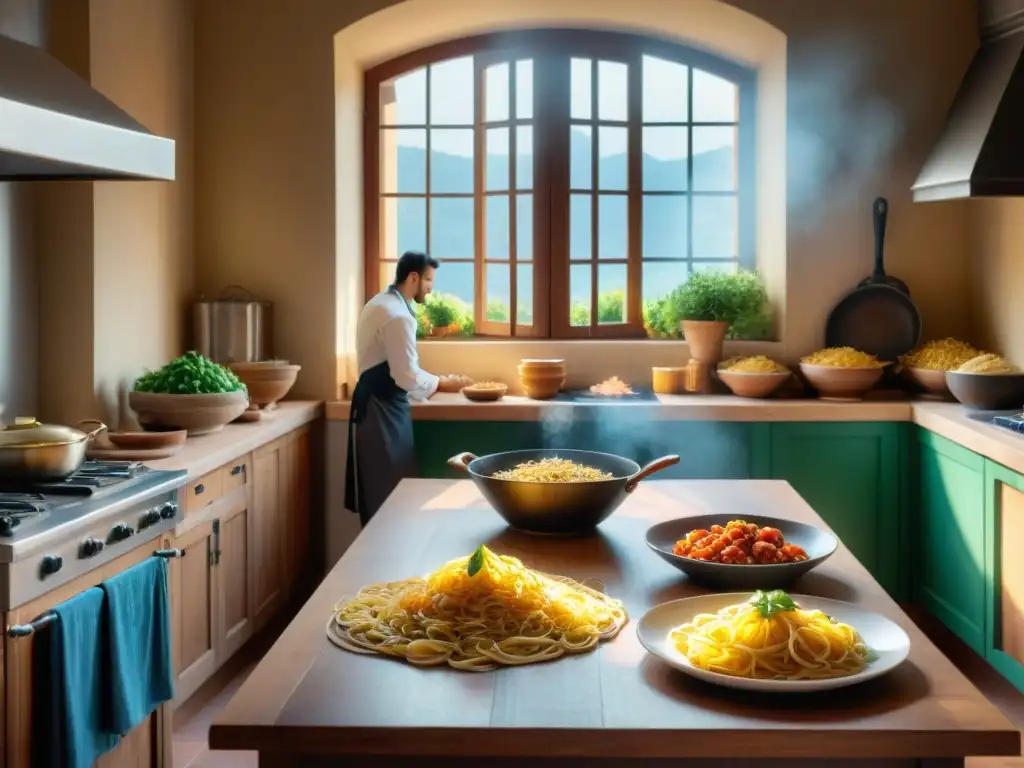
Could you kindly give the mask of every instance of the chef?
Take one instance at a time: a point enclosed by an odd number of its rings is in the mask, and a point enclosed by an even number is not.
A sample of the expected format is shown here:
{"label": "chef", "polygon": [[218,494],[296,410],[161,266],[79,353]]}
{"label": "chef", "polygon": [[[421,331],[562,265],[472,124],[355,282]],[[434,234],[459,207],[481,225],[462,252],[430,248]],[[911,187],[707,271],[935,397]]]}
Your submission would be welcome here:
{"label": "chef", "polygon": [[361,311],[357,326],[356,350],[359,375],[351,403],[346,476],[346,507],[358,514],[364,527],[403,478],[416,477],[417,471],[413,440],[413,427],[409,400],[426,400],[438,392],[457,392],[472,381],[462,376],[436,376],[419,368],[416,341],[416,318],[411,302],[422,303],[432,290],[434,274],[440,263],[421,252],[407,251],[398,260],[394,284],[368,301]]}

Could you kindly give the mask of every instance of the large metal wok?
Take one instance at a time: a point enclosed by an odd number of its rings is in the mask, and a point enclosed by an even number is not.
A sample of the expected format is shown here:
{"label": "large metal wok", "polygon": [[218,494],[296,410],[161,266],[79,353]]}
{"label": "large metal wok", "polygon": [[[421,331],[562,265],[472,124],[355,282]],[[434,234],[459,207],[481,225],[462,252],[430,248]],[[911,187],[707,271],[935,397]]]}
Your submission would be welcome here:
{"label": "large metal wok", "polygon": [[[519,450],[477,457],[471,453],[461,453],[448,460],[449,467],[467,472],[489,503],[513,528],[530,533],[564,535],[585,533],[593,530],[613,513],[640,481],[656,472],[679,462],[679,456],[669,455],[652,461],[641,468],[636,462],[611,454],[580,450]],[[565,459],[612,474],[611,479],[588,482],[548,483],[498,479],[493,477],[495,472],[511,469],[522,463],[554,457]]]}

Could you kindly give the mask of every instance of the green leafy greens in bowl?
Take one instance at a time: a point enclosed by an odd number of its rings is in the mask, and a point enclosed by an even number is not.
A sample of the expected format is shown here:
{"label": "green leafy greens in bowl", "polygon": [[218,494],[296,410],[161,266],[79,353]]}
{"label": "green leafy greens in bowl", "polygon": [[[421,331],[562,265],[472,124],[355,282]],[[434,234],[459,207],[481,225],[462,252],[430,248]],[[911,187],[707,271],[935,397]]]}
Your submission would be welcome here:
{"label": "green leafy greens in bowl", "polygon": [[160,394],[222,394],[246,390],[245,386],[235,373],[226,367],[212,361],[196,351],[190,351],[155,371],[148,372],[135,380],[133,391]]}

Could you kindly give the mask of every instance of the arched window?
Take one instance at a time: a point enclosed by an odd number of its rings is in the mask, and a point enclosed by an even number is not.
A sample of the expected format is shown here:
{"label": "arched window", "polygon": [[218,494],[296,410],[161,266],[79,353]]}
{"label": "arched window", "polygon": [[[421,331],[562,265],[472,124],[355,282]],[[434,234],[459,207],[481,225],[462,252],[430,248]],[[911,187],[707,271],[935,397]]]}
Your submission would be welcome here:
{"label": "arched window", "polygon": [[368,298],[392,282],[396,258],[407,249],[425,250],[442,262],[434,288],[455,309],[453,325],[466,335],[557,338],[645,337],[645,313],[694,271],[755,268],[754,155],[755,76],[752,71],[702,51],[640,35],[573,30],[542,30],[481,36],[438,45],[388,62],[366,72],[366,286]]}

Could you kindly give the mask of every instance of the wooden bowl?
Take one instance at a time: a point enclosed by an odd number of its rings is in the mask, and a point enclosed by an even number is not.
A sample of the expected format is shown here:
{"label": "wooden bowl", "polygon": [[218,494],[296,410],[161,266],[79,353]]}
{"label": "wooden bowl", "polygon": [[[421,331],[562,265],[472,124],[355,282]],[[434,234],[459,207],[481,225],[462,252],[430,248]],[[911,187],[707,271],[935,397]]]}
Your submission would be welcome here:
{"label": "wooden bowl", "polygon": [[275,403],[284,398],[296,381],[301,366],[279,361],[230,363],[229,367],[248,388],[250,402],[254,405],[264,407]]}
{"label": "wooden bowl", "polygon": [[468,400],[478,402],[493,402],[501,400],[507,392],[508,387],[505,384],[500,387],[490,388],[482,388],[477,385],[470,385],[461,390],[462,393]]}
{"label": "wooden bowl", "polygon": [[1018,409],[1024,404],[1024,374],[984,374],[946,371],[946,382],[953,396],[966,407],[978,410],[995,410]]}
{"label": "wooden bowl", "polygon": [[817,391],[820,399],[846,402],[863,400],[864,396],[880,379],[886,366],[879,366],[867,368],[844,368],[800,363],[800,370],[812,388]]}
{"label": "wooden bowl", "polygon": [[129,393],[129,405],[136,414],[140,424],[144,430],[165,432],[169,429],[187,430],[189,436],[197,436],[217,432],[244,412],[249,407],[249,396],[245,390],[216,394],[166,394],[133,391]]}
{"label": "wooden bowl", "polygon": [[932,399],[947,399],[952,396],[946,381],[946,370],[941,370],[913,367],[907,366],[903,371],[906,378],[924,392],[923,396]]}
{"label": "wooden bowl", "polygon": [[184,444],[188,436],[187,430],[180,430],[130,432],[126,431],[114,432],[108,432],[106,436],[110,443],[118,449],[136,451],[157,451],[180,446]]}
{"label": "wooden bowl", "polygon": [[718,370],[718,376],[734,395],[747,398],[767,398],[792,376],[791,372],[775,372],[767,373]]}

